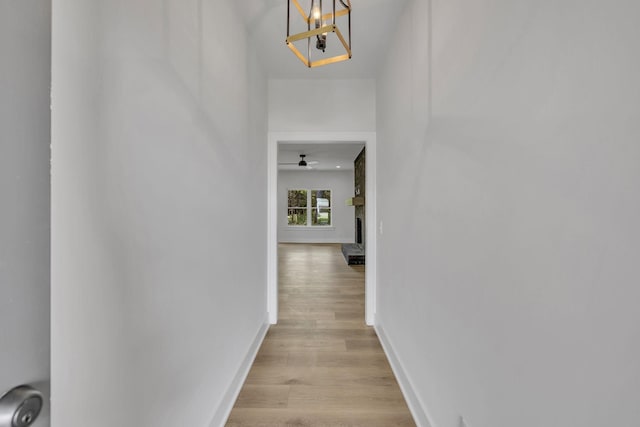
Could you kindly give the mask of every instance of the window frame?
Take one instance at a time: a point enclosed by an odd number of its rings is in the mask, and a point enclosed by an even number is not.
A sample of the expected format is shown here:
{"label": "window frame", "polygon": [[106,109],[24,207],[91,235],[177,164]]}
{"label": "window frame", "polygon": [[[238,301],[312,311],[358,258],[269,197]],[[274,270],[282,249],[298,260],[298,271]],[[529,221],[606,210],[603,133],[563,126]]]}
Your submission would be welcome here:
{"label": "window frame", "polygon": [[[309,190],[302,188],[296,188],[294,189],[287,189],[287,206],[286,210],[287,222],[287,226],[295,228],[305,227],[308,226],[309,220],[309,201],[310,203],[309,194]],[[291,192],[306,192],[306,206],[289,206],[289,196]],[[289,221],[289,212],[292,210],[305,210],[305,224],[291,224]]]}
{"label": "window frame", "polygon": [[[287,188],[287,195],[286,216],[287,226],[296,229],[327,229],[334,228],[333,219],[333,189],[329,188],[317,188],[315,189],[311,187],[299,187],[295,188]],[[306,191],[307,195],[307,207],[289,206],[289,193],[292,191]],[[329,192],[330,195],[329,200],[329,207],[312,207],[312,196],[313,192],[319,192],[317,191]],[[329,224],[323,225],[312,223],[312,209],[321,209],[329,211]],[[306,210],[306,224],[289,224],[289,211],[293,209]]]}

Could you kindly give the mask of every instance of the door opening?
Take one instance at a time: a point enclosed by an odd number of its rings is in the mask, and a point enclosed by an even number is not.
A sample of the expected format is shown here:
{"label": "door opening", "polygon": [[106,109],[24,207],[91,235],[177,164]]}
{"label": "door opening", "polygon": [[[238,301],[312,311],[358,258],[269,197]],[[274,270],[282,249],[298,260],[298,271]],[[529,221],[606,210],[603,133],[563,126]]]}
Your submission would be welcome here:
{"label": "door opening", "polygon": [[[268,259],[268,290],[267,307],[270,323],[275,324],[278,320],[278,144],[331,144],[362,143],[366,149],[367,154],[365,207],[366,211],[365,220],[358,228],[356,220],[355,239],[362,242],[367,242],[365,250],[367,262],[365,277],[365,321],[367,325],[374,325],[375,321],[376,293],[376,250],[376,137],[374,132],[293,132],[291,133],[269,133],[268,142],[268,213],[267,217],[268,225],[267,251]],[[336,203],[342,202],[338,199]]]}

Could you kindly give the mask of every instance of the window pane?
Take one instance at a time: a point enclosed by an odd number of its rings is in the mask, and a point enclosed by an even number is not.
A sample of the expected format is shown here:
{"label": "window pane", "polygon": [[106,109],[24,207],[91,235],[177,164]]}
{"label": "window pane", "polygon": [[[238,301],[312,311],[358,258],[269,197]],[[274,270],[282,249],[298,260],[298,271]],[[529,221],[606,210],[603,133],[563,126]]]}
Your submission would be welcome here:
{"label": "window pane", "polygon": [[288,190],[288,207],[307,207],[307,190]]}
{"label": "window pane", "polygon": [[316,208],[317,207],[323,208],[327,208],[331,206],[331,190],[312,190],[312,196],[311,194],[312,202],[312,207]]}
{"label": "window pane", "polygon": [[331,209],[323,208],[316,208],[312,210],[312,225],[317,226],[327,226],[331,225]]}
{"label": "window pane", "polygon": [[294,226],[298,225],[307,226],[307,209],[288,209],[288,225],[294,225]]}

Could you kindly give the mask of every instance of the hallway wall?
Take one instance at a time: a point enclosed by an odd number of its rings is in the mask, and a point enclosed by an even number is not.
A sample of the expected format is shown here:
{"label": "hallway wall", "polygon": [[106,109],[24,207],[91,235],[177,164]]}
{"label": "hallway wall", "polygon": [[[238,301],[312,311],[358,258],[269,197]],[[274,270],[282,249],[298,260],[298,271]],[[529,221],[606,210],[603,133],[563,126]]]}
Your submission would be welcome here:
{"label": "hallway wall", "polygon": [[231,2],[216,0],[144,0],[138,1],[58,0],[53,7],[53,63],[52,290],[53,427],[208,426],[258,332],[266,320],[266,223],[256,219],[256,206],[266,206],[266,80],[246,40],[246,31]]}
{"label": "hallway wall", "polygon": [[393,50],[377,83],[378,181],[378,220],[385,225],[379,237],[378,324],[385,331],[423,407],[431,416],[433,427],[459,427],[459,416],[464,416],[467,427],[635,426],[640,418],[640,315],[636,304],[640,299],[640,222],[640,142],[640,58],[638,52],[640,3],[632,1],[578,2],[424,0],[409,3],[394,36]]}
{"label": "hallway wall", "polygon": [[268,127],[271,132],[349,132],[376,131],[376,98],[375,79],[270,79],[268,85]]}

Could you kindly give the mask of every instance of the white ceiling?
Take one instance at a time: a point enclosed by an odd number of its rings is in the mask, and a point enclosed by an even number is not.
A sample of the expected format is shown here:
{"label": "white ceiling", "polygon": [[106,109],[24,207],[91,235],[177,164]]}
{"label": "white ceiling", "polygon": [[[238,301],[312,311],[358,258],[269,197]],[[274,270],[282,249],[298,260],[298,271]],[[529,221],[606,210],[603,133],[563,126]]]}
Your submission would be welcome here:
{"label": "white ceiling", "polygon": [[[278,170],[318,170],[322,171],[333,170],[353,170],[354,166],[354,161],[364,146],[362,142],[344,143],[333,143],[320,142],[316,143],[280,143],[278,147]],[[300,154],[306,154],[305,159],[309,165],[307,168],[296,165],[300,160]],[[280,163],[293,163],[293,165],[280,165]]]}
{"label": "white ceiling", "polygon": [[[330,79],[375,78],[382,62],[387,56],[388,35],[395,31],[398,17],[407,0],[351,0],[352,8],[352,60],[311,69],[304,66],[286,46],[287,0],[240,0],[235,3],[248,29],[249,39],[257,48],[260,61],[268,78],[275,79],[295,78],[300,79]],[[353,162],[364,146],[364,143],[332,143],[319,141],[318,143],[293,143],[279,144],[278,155],[278,163],[296,163],[288,166],[279,165],[279,170],[339,170],[353,170]],[[301,154],[307,154],[306,161],[319,163],[310,165],[311,169],[297,166]],[[292,4],[292,21],[300,18]],[[346,34],[347,28],[339,20],[338,25],[342,32]],[[310,0],[299,0],[303,8],[310,4]],[[330,49],[335,41],[329,38]]]}
{"label": "white ceiling", "polygon": [[[351,60],[312,69],[307,68],[285,45],[287,13],[287,0],[238,0],[236,4],[247,26],[251,42],[257,46],[261,61],[269,78],[374,78],[381,62],[387,55],[387,35],[394,31],[399,14],[406,1],[402,0],[351,0],[352,8],[352,48],[353,56]],[[292,4],[292,21],[301,19]],[[338,26],[346,36],[347,29],[338,21]],[[303,7],[310,4],[310,0],[299,0]],[[329,45],[335,46],[336,40],[328,38]]]}

